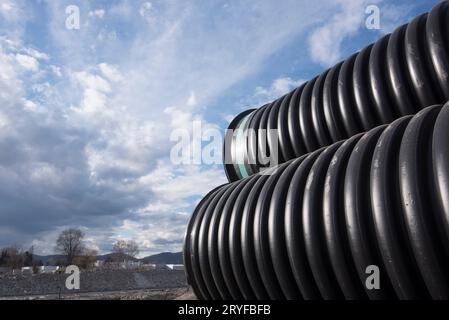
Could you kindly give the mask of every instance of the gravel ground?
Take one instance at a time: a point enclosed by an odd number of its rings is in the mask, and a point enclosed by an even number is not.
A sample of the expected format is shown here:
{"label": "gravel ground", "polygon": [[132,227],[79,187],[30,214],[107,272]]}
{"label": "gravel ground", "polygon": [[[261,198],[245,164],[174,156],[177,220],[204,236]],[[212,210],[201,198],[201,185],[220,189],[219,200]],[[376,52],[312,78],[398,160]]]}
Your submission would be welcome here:
{"label": "gravel ground", "polygon": [[80,293],[43,295],[21,296],[0,297],[0,301],[3,300],[198,300],[189,288],[178,288],[176,289],[154,290],[144,290],[118,291],[114,292],[98,292]]}
{"label": "gravel ground", "polygon": [[27,296],[50,295],[59,295],[59,291],[63,294],[98,293],[136,291],[146,294],[148,293],[144,289],[150,289],[149,293],[153,294],[158,289],[162,292],[168,289],[182,289],[187,290],[187,285],[184,271],[162,270],[141,271],[131,270],[101,270],[97,271],[82,272],[80,276],[80,290],[75,292],[65,289],[65,282],[68,276],[65,274],[45,274],[29,276],[0,276],[0,297]]}

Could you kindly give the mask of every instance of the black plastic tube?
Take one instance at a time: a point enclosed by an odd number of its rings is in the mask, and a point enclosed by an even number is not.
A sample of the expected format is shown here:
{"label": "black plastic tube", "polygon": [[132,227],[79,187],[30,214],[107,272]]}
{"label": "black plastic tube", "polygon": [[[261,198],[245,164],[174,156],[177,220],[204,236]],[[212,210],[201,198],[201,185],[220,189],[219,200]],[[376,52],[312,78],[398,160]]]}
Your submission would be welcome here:
{"label": "black plastic tube", "polygon": [[[353,137],[238,181],[220,187],[208,194],[197,206],[188,227],[185,244],[185,264],[189,282],[200,299],[327,299],[449,299],[449,154],[449,104],[427,107],[414,116],[407,116]],[[372,290],[366,286],[367,267],[374,265],[380,269],[381,288]]]}
{"label": "black plastic tube", "polygon": [[[245,138],[246,132],[233,131],[234,138],[225,140],[224,155],[234,155],[226,162],[225,169],[229,181],[236,181],[258,172],[272,165],[259,159],[259,155],[270,155],[273,145],[277,142],[279,151],[274,165],[285,162],[383,124],[388,124],[401,117],[414,114],[429,105],[442,104],[449,100],[449,1],[443,1],[434,7],[430,13],[422,14],[409,23],[398,28],[391,35],[387,35],[288,94],[256,110],[246,111],[235,119],[228,129],[257,130],[254,136]],[[263,130],[278,129],[278,142],[270,135],[266,144]]]}

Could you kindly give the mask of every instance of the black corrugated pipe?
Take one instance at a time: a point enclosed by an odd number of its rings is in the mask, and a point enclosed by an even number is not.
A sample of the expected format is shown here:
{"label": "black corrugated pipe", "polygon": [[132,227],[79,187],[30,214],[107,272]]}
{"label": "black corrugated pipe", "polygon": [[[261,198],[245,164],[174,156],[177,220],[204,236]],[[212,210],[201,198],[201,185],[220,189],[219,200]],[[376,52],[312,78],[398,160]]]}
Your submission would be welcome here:
{"label": "black corrugated pipe", "polygon": [[[441,104],[449,100],[449,2],[445,1],[438,4],[430,13],[422,14],[406,25],[401,26],[392,33],[384,37],[281,98],[256,110],[246,111],[237,117],[230,126],[224,146],[225,170],[229,181],[235,181],[259,172],[263,168],[285,162],[383,124],[388,124],[400,117],[413,114],[430,105]],[[277,161],[268,163],[260,155],[269,155],[275,144],[278,148]],[[273,137],[264,138],[264,130],[278,129],[278,145]]]}
{"label": "black corrugated pipe", "polygon": [[[449,103],[426,108],[414,116],[402,117],[389,125],[385,125],[280,165],[236,182],[219,187],[207,195],[196,208],[188,228],[184,249],[186,270],[189,281],[199,299],[449,299]],[[366,285],[368,266],[376,266],[380,272],[380,289],[369,289]]]}

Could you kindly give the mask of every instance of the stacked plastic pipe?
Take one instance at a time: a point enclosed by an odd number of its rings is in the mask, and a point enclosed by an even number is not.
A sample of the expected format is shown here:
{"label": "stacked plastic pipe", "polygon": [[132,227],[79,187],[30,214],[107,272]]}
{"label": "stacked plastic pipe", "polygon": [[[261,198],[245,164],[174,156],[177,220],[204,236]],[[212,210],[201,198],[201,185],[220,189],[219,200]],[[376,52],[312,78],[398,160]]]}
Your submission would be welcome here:
{"label": "stacked plastic pipe", "polygon": [[[262,167],[250,162],[227,165],[226,172],[233,182],[214,189],[198,204],[189,223],[185,240],[184,259],[188,280],[199,299],[327,299],[449,299],[449,103],[442,105],[449,97],[449,37],[449,3],[442,2],[428,15],[422,15],[334,68],[282,98],[256,111],[249,111],[237,117],[230,128],[274,128],[279,130],[282,164],[261,171]],[[257,156],[258,141],[251,141],[250,134],[241,148],[242,138],[232,139],[231,154],[244,150],[245,157]],[[374,288],[366,284],[372,266],[379,270],[379,286]]]}
{"label": "stacked plastic pipe", "polygon": [[[225,155],[233,155],[233,161],[224,167],[229,181],[235,181],[258,172],[267,165],[260,161],[260,155],[269,154],[275,141],[270,138],[265,146],[264,130],[277,129],[279,134],[279,163],[285,162],[383,124],[388,124],[399,117],[414,114],[425,107],[439,103],[443,104],[449,100],[449,4],[445,1],[436,6],[431,12],[420,15],[408,24],[400,27],[391,34],[387,35],[288,94],[254,111],[247,111],[238,116],[231,124],[229,129],[234,129],[236,137],[224,145]],[[238,139],[241,130],[257,133],[247,135],[247,139]]]}

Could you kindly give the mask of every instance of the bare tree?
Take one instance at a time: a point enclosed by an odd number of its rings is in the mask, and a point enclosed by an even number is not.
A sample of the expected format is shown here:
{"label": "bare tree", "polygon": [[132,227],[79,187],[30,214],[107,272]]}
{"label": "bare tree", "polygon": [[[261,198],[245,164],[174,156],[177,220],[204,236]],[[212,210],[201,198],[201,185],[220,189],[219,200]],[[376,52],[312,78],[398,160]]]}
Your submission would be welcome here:
{"label": "bare tree", "polygon": [[84,249],[83,238],[84,240],[84,234],[81,230],[72,228],[62,231],[57,240],[56,245],[56,251],[66,256],[66,261],[68,265],[72,264],[75,258],[83,253]]}
{"label": "bare tree", "polygon": [[124,261],[131,257],[132,258],[136,258],[136,257],[139,253],[140,252],[138,244],[134,241],[132,240],[128,241],[122,240],[118,240],[113,246],[113,247],[112,251],[116,259],[123,261]]}
{"label": "bare tree", "polygon": [[12,246],[7,248],[2,249],[0,256],[0,259],[1,265],[14,269],[18,269],[23,267],[24,265],[24,254],[22,249],[16,246]]}

